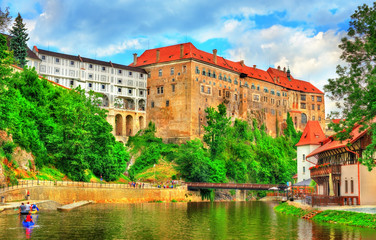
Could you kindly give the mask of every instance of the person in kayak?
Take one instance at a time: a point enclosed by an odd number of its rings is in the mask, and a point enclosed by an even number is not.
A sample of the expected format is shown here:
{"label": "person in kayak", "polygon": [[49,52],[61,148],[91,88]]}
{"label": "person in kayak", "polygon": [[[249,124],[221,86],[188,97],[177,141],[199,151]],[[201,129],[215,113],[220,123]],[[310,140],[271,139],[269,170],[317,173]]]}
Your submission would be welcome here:
{"label": "person in kayak", "polygon": [[33,219],[32,218],[31,213],[29,213],[26,217],[25,222],[33,222],[34,223]]}
{"label": "person in kayak", "polygon": [[34,210],[39,211],[39,209],[35,203],[31,205],[31,211],[36,211]]}
{"label": "person in kayak", "polygon": [[28,212],[26,209],[26,207],[24,203],[21,203],[21,205],[19,209],[20,210],[19,213],[22,214],[26,215]]}

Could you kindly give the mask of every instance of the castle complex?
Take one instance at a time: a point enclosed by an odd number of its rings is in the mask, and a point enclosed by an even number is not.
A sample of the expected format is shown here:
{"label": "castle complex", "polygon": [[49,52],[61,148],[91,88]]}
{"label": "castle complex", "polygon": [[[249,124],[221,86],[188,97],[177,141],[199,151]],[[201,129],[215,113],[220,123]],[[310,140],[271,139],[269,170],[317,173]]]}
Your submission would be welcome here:
{"label": "castle complex", "polygon": [[28,65],[35,67],[38,73],[60,85],[70,88],[79,86],[87,91],[92,90],[100,94],[102,99],[102,107],[109,109],[108,121],[114,128],[113,132],[118,141],[125,142],[127,137],[144,128],[149,121],[153,121],[156,125],[158,136],[169,142],[181,143],[194,138],[201,138],[204,133],[203,127],[206,123],[205,110],[208,106],[216,108],[222,102],[227,106],[227,115],[233,120],[237,118],[245,120],[256,118],[260,123],[265,125],[268,134],[275,136],[281,132],[286,123],[287,113],[290,113],[297,130],[303,131],[309,120],[317,121],[323,129],[325,125],[325,111],[324,94],[311,83],[295,79],[287,68],[270,68],[266,71],[253,67],[246,66],[243,61],[236,62],[228,60],[217,55],[217,49],[210,53],[199,50],[191,43],[186,43],[148,50],[139,56],[134,53],[134,62],[128,66],[71,55],[64,54],[40,49],[34,46],[33,51],[29,51]]}
{"label": "castle complex", "polygon": [[[146,93],[147,75],[145,71],[140,68],[123,65],[86,58],[79,56],[75,56],[39,49],[34,45],[33,52],[39,59],[39,64],[35,61],[35,57],[27,63],[35,67],[39,74],[56,83],[69,88],[74,88],[79,86],[87,91],[91,90],[101,95],[102,105],[101,107],[105,108],[109,111],[107,120],[114,128],[113,133],[118,141],[125,142],[127,136],[133,135],[146,126]],[[29,58],[34,55],[29,53]]]}
{"label": "castle complex", "polygon": [[140,56],[134,55],[134,61],[130,66],[143,68],[148,73],[147,92],[148,103],[146,107],[147,115],[147,122],[151,121],[155,122],[157,129],[157,135],[170,142],[183,142],[190,139],[203,136],[205,121],[205,108],[210,107],[216,107],[221,103],[226,104],[228,117],[243,119],[255,118],[265,125],[268,133],[274,136],[283,128],[289,111],[297,130],[303,130],[308,120],[316,120],[323,128],[325,124],[325,112],[324,93],[308,82],[296,79],[292,75],[289,70],[278,68],[270,68],[266,71],[253,67],[245,66],[244,61],[234,62],[217,55],[217,49],[210,53],[199,50],[191,43],[187,43],[147,50]]}

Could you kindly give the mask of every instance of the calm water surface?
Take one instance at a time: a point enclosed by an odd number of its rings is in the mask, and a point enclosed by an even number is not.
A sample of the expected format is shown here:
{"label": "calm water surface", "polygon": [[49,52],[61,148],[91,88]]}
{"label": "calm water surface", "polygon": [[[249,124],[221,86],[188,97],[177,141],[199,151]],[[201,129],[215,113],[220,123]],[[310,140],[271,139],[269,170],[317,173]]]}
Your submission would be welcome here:
{"label": "calm water surface", "polygon": [[331,224],[321,224],[281,214],[275,213],[273,209],[274,203],[258,202],[223,202],[219,203],[157,203],[135,204],[93,204],[68,212],[60,212],[54,211],[42,212],[38,215],[36,226],[31,229],[23,229],[19,215],[0,215],[0,239],[128,239],[269,239],[302,239],[306,240],[313,239],[376,239],[376,231],[372,230]]}

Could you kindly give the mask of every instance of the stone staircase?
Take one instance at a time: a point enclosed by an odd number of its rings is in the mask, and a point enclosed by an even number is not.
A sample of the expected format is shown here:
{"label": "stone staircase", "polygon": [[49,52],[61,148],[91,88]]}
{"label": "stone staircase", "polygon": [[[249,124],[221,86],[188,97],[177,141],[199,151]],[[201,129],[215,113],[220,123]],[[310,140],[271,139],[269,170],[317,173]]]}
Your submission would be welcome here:
{"label": "stone staircase", "polygon": [[317,214],[323,212],[318,210],[314,210],[310,212],[303,216],[302,218],[305,219],[309,220],[310,219],[317,215]]}

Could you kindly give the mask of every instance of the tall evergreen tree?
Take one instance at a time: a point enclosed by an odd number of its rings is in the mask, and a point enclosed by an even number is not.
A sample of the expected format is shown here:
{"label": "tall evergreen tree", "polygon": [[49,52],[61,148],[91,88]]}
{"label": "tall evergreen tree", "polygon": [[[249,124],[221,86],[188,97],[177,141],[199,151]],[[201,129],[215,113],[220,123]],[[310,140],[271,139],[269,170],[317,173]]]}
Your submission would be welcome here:
{"label": "tall evergreen tree", "polygon": [[29,39],[28,35],[26,31],[27,30],[20,14],[18,12],[18,15],[12,28],[10,31],[12,37],[10,41],[10,49],[13,50],[15,59],[19,62],[19,66],[23,67],[24,66],[25,66],[27,62],[26,58],[27,54],[27,44],[26,44]]}

